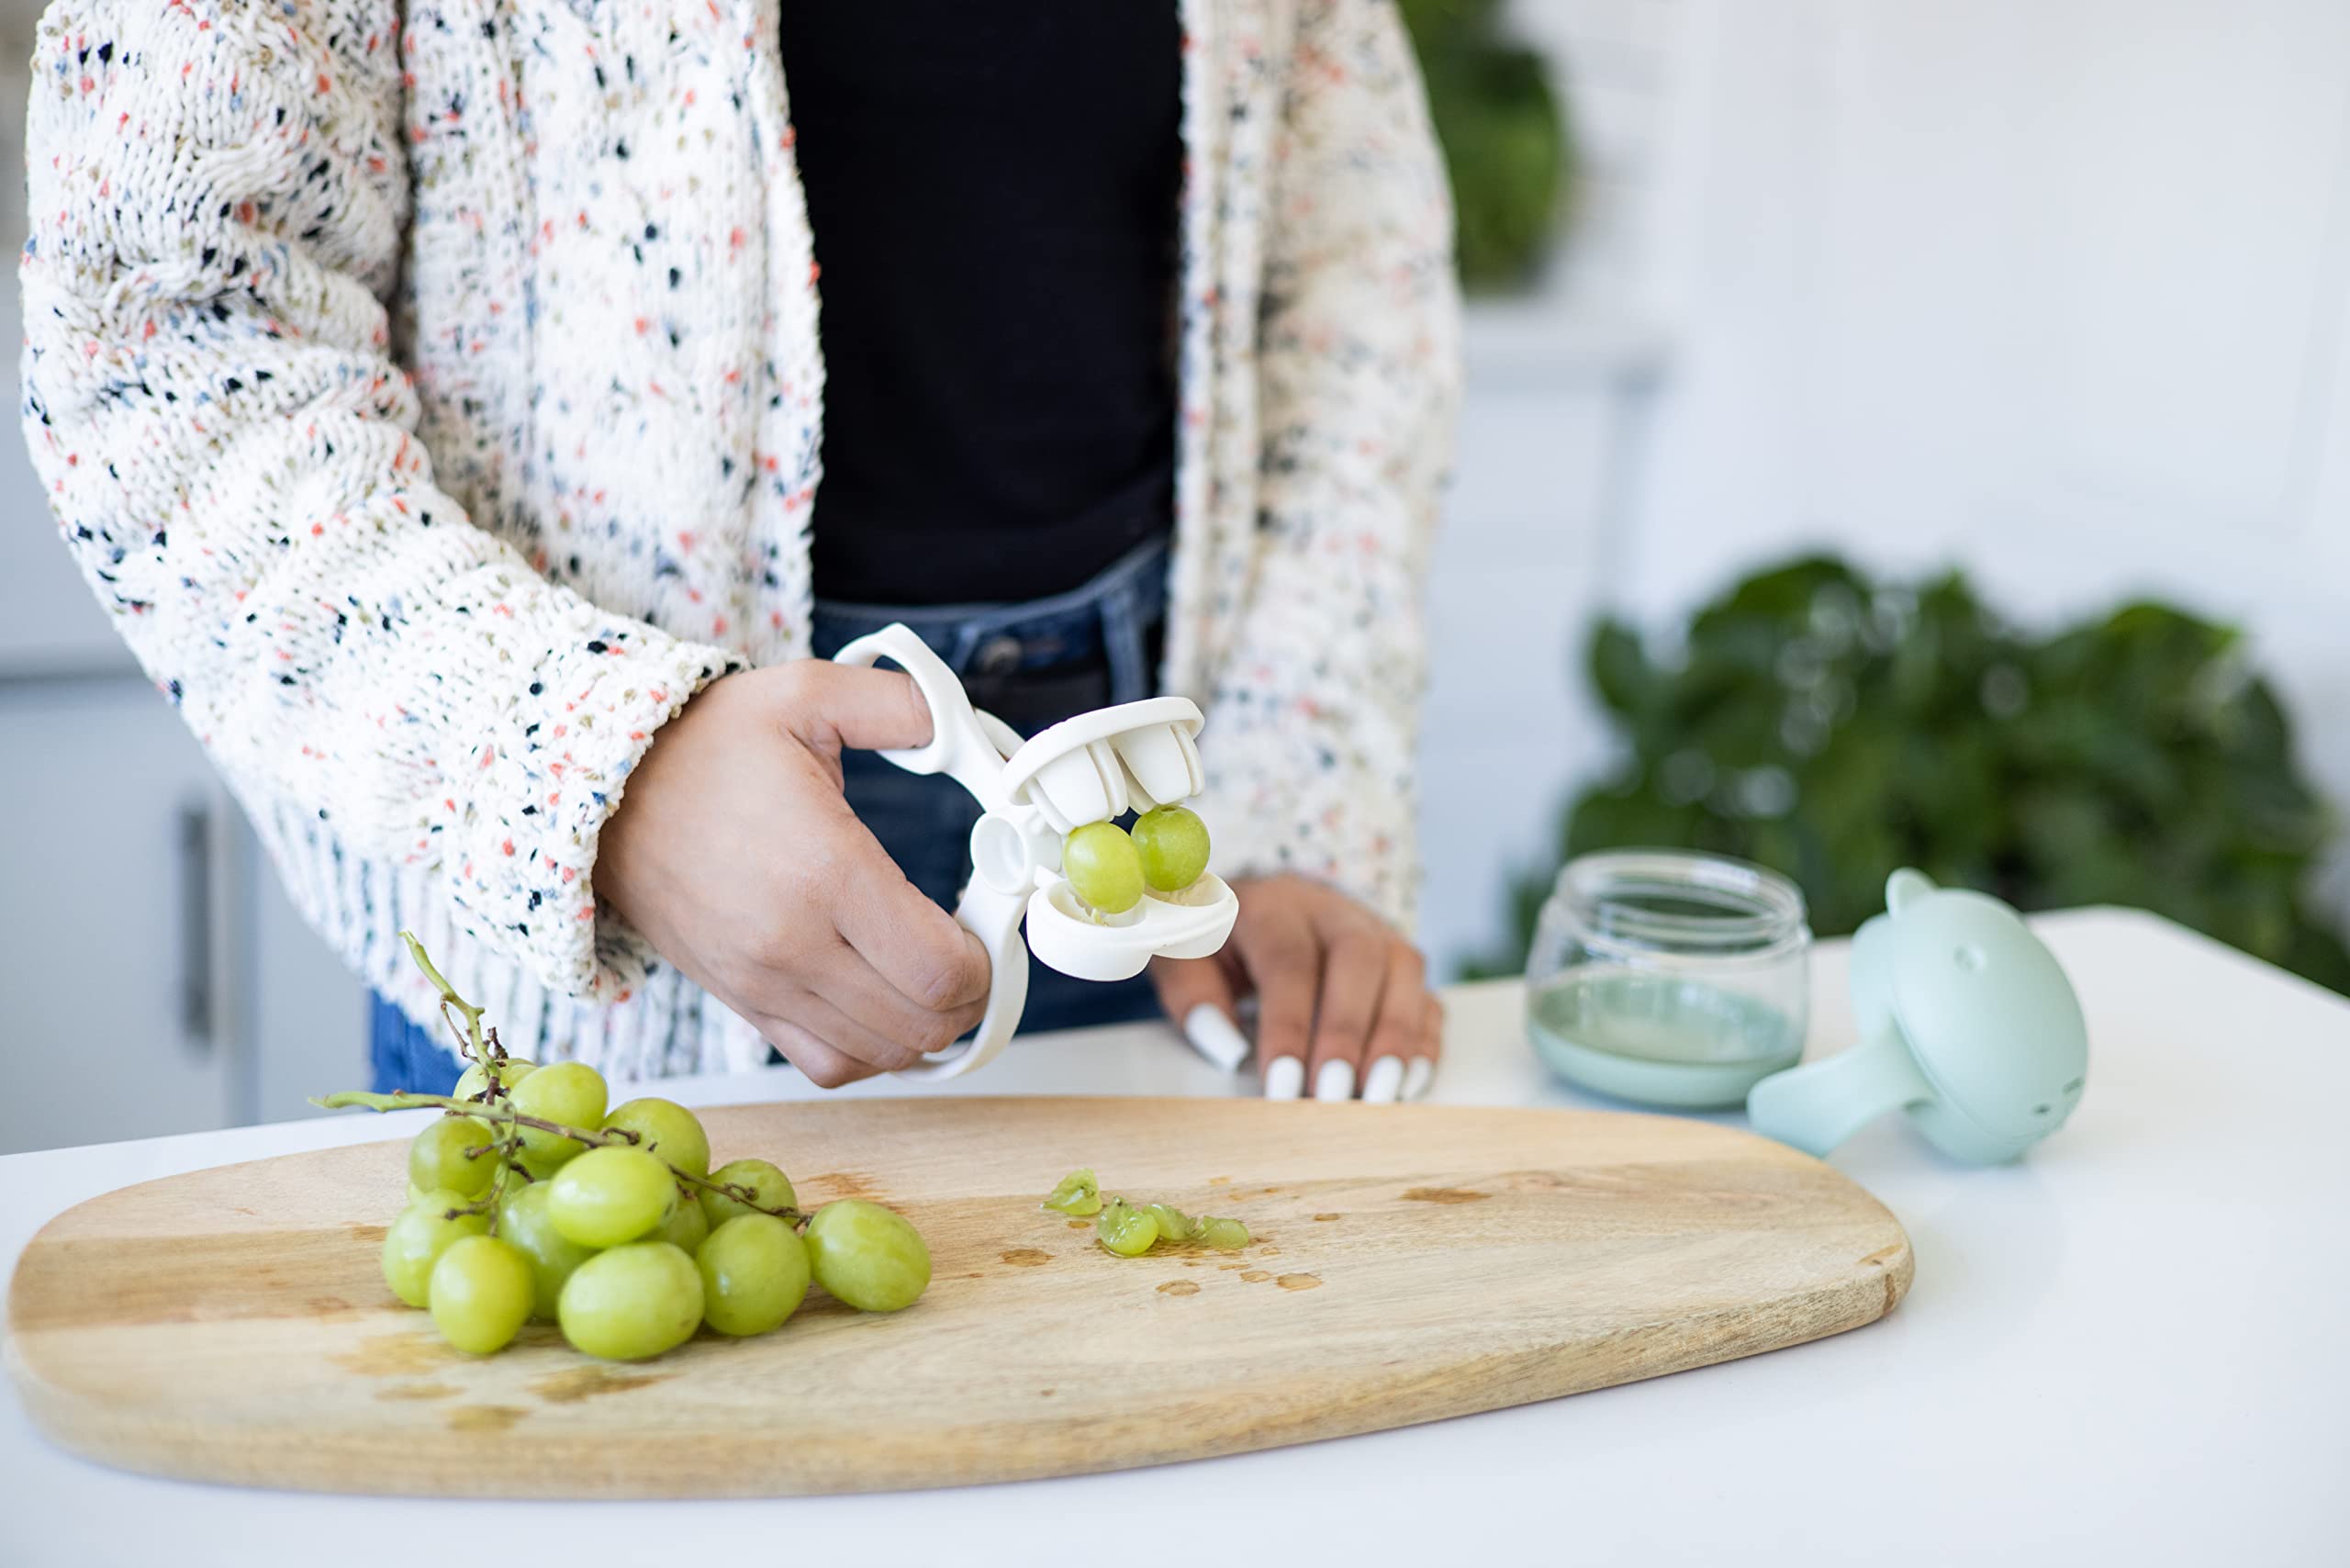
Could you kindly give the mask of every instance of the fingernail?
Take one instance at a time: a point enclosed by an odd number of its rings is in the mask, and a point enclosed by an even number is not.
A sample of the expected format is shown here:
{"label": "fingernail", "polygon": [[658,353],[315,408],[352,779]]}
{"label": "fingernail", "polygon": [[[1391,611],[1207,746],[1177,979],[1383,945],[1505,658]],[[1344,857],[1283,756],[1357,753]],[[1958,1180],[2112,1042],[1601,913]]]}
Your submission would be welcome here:
{"label": "fingernail", "polygon": [[1317,1073],[1315,1088],[1315,1098],[1318,1101],[1346,1101],[1352,1097],[1355,1085],[1355,1069],[1350,1061],[1339,1058],[1326,1062]]}
{"label": "fingernail", "polygon": [[1237,1072],[1249,1054],[1249,1044],[1229,1016],[1213,1002],[1200,1002],[1186,1014],[1182,1027],[1186,1039],[1202,1056],[1227,1074]]}
{"label": "fingernail", "polygon": [[1411,1059],[1405,1070],[1400,1097],[1405,1101],[1416,1101],[1426,1092],[1433,1077],[1433,1062],[1431,1058],[1421,1057]]}
{"label": "fingernail", "polygon": [[1403,1060],[1393,1056],[1382,1056],[1373,1061],[1365,1075],[1361,1099],[1368,1103],[1390,1103],[1396,1100],[1404,1071]]}
{"label": "fingernail", "polygon": [[1275,1058],[1266,1066],[1264,1072],[1264,1096],[1270,1100],[1297,1100],[1300,1096],[1304,1081],[1304,1069],[1302,1059],[1293,1056],[1285,1056]]}

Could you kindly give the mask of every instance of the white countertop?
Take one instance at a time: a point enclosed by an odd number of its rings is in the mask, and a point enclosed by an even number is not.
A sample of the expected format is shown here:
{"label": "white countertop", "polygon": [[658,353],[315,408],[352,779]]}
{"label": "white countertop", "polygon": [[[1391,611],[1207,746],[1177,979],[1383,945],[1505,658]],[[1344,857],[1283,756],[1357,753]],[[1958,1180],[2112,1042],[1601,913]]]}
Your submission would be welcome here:
{"label": "white countertop", "polygon": [[[1122,1474],[921,1494],[739,1503],[501,1504],[308,1496],[141,1480],[62,1456],[36,1436],[11,1392],[0,1395],[0,1563],[18,1565],[375,1563],[714,1561],[1042,1565],[1311,1560],[1320,1563],[1689,1562],[2344,1563],[2350,1554],[2350,1160],[2342,1128],[2350,1092],[2350,1002],[2143,913],[2091,910],[2036,921],[2073,975],[2091,1024],[2090,1086],[2072,1124],[2020,1166],[1983,1171],[1949,1164],[1893,1118],[1868,1129],[1834,1156],[1908,1226],[1918,1260],[1913,1293],[1884,1323],[1808,1346],[1560,1401],[1354,1439]],[[357,1115],[0,1159],[0,1258],[7,1268],[39,1224],[73,1203],[139,1179],[397,1131]],[[863,1085],[847,1092],[1242,1093],[1155,1025],[1024,1040],[968,1085]],[[1544,1077],[1521,1042],[1516,984],[1451,991],[1447,1062],[1431,1098],[1452,1103],[1595,1104]],[[1815,960],[1813,1054],[1849,1043],[1844,945],[1826,943]],[[783,1070],[671,1086],[689,1104],[816,1093]]]}

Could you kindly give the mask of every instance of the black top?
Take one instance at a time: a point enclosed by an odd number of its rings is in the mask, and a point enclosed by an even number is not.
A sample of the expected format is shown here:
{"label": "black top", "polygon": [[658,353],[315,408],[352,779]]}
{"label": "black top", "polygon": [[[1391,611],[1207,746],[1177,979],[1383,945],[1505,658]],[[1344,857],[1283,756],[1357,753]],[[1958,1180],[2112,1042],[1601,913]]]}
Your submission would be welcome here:
{"label": "black top", "polygon": [[1176,404],[1172,364],[1181,165],[1181,36],[1173,1],[1030,0],[994,6],[962,0],[837,0],[784,6],[781,50],[817,261],[826,376],[823,462],[811,549],[818,597],[880,606],[1016,601],[1071,589],[1170,523]]}

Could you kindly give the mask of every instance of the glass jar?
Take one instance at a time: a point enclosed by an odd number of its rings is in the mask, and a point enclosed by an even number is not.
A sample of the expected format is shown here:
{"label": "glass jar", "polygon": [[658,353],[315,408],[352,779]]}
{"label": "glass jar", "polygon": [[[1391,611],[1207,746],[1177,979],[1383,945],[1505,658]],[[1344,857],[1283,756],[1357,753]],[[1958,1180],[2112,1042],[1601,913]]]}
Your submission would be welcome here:
{"label": "glass jar", "polygon": [[1551,1070],[1572,1084],[1628,1100],[1683,1109],[1739,1105],[1756,1081],[1799,1061],[1807,1027],[1810,934],[1799,889],[1765,868],[1723,857],[1668,850],[1618,850],[1585,855],[1565,865],[1541,911],[1527,969],[1528,1040]]}

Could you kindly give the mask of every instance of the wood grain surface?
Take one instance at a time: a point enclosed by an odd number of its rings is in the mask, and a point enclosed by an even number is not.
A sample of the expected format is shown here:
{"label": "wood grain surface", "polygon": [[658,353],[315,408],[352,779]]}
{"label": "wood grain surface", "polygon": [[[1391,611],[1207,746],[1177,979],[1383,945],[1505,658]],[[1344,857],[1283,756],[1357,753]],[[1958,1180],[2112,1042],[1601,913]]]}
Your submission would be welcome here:
{"label": "wood grain surface", "polygon": [[[1824,1164],[1771,1141],[1703,1122],[1624,1114],[1217,1100],[970,1098],[779,1103],[709,1112],[714,1159],[761,1154],[793,1174],[804,1204],[865,1194],[902,1208],[929,1238],[934,1282],[917,1306],[890,1317],[861,1316],[818,1294],[777,1334],[735,1342],[707,1335],[644,1364],[598,1363],[535,1325],[506,1353],[478,1361],[451,1350],[381,1282],[377,1247],[404,1198],[403,1143],[351,1146],[174,1177],[105,1194],[58,1216],[26,1249],[10,1291],[7,1360],[31,1417],[65,1448],[127,1469],[208,1481],[341,1492],[552,1497],[748,1495],[900,1489],[1078,1473],[1255,1450],[1491,1410],[1751,1355],[1862,1327],[1893,1309],[1912,1277],[1907,1236],[1875,1199]],[[1182,1251],[1120,1260],[1037,1198],[1077,1164],[1096,1165],[1107,1190],[1246,1219],[1258,1239],[1241,1255]]]}

